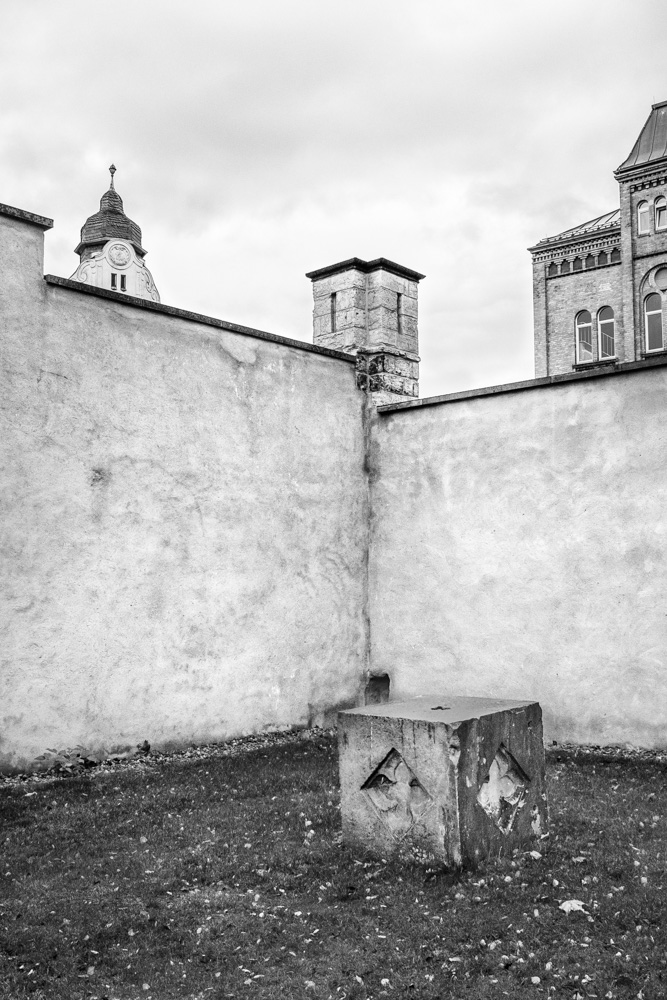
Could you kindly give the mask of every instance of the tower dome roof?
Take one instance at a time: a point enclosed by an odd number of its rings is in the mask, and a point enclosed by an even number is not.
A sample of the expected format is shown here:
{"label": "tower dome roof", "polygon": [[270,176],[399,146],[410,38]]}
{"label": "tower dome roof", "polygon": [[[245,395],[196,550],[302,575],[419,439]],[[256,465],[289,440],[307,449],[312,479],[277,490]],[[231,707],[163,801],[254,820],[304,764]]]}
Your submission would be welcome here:
{"label": "tower dome roof", "polygon": [[81,230],[80,241],[74,252],[81,255],[86,248],[102,245],[111,239],[124,239],[131,243],[139,256],[143,258],[145,251],[142,247],[141,242],[142,236],[140,227],[125,214],[122,199],[116,191],[114,185],[115,167],[113,163],[109,169],[111,174],[110,187],[103,195],[100,201],[100,210],[88,218]]}

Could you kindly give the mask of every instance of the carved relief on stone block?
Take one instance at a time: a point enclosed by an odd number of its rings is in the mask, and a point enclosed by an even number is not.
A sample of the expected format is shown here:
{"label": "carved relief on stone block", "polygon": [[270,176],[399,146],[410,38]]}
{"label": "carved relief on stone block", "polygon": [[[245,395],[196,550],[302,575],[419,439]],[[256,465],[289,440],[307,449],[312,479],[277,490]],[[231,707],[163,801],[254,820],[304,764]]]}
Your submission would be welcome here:
{"label": "carved relief on stone block", "polygon": [[514,823],[518,811],[524,803],[530,779],[507,749],[501,744],[498,749],[477,795],[477,801],[503,834],[509,834]]}
{"label": "carved relief on stone block", "polygon": [[392,749],[361,787],[371,803],[394,837],[400,839],[405,836],[419,819],[426,813],[433,803],[432,797],[417,778],[396,749]]}

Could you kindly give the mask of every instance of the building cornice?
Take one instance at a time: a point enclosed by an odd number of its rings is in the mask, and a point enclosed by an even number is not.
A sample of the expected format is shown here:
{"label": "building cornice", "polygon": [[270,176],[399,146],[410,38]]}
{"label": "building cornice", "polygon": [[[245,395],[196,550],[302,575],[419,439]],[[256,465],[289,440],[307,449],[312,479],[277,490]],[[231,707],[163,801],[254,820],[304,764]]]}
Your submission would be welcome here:
{"label": "building cornice", "polygon": [[619,183],[628,183],[631,191],[638,190],[658,185],[667,182],[667,158],[664,158],[655,165],[652,164],[650,169],[639,167],[630,168],[624,171],[615,171],[614,176]]}
{"label": "building cornice", "polygon": [[562,240],[542,246],[539,242],[533,247],[528,247],[528,252],[532,254],[535,261],[546,260],[551,260],[553,256],[560,257],[566,257],[570,254],[582,253],[588,250],[605,250],[609,247],[614,247],[619,245],[621,237],[621,226],[613,226],[615,227],[604,230],[604,234],[599,236],[592,236],[588,233],[576,239]]}
{"label": "building cornice", "polygon": [[425,278],[425,275],[391,261],[385,258],[379,258],[369,261],[354,257],[307,273],[305,276],[311,280],[315,280],[351,270],[357,270],[363,273],[369,273],[379,270],[383,270],[398,276],[417,282]]}
{"label": "building cornice", "polygon": [[620,245],[620,227],[602,237],[596,238],[589,238],[578,243],[571,241],[566,241],[556,244],[552,244],[537,251],[533,248],[529,248],[535,262],[548,261],[576,255],[590,251],[612,249]]}

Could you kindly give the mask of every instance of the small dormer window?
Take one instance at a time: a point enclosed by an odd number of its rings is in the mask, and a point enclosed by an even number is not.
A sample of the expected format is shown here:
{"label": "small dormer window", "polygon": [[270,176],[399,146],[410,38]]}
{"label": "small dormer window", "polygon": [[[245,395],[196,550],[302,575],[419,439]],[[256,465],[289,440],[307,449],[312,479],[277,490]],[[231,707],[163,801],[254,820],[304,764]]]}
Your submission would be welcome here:
{"label": "small dormer window", "polygon": [[117,287],[117,273],[113,272],[111,274],[111,288],[115,290]]}
{"label": "small dormer window", "polygon": [[637,207],[637,228],[638,234],[648,234],[650,229],[649,210],[649,205],[647,201],[641,201]]}
{"label": "small dormer window", "polygon": [[667,228],[667,199],[662,196],[657,198],[656,198],[654,206],[655,216],[655,226],[656,230],[665,229]]}

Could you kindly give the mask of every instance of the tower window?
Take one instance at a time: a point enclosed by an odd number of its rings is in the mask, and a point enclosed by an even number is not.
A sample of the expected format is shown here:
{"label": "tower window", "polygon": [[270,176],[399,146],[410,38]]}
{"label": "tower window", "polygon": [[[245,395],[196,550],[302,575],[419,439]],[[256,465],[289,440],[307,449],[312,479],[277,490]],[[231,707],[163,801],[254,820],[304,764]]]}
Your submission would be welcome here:
{"label": "tower window", "polygon": [[331,332],[334,333],[336,332],[336,300],[337,296],[334,291],[330,296],[330,303],[331,325]]}
{"label": "tower window", "polygon": [[644,302],[644,311],[646,342],[646,351],[663,350],[663,345],[662,300],[660,295],[656,293],[649,294]]}
{"label": "tower window", "polygon": [[557,263],[551,262],[548,267],[547,273],[549,277],[556,275],[558,271]]}
{"label": "tower window", "polygon": [[608,256],[603,250],[598,257],[598,265],[601,266],[608,264]]}
{"label": "tower window", "polygon": [[586,269],[593,268],[596,262],[595,257],[590,253],[585,260],[585,265]]}
{"label": "tower window", "polygon": [[126,291],[126,276],[127,275],[124,274],[120,275],[120,290],[122,291]]}
{"label": "tower window", "polygon": [[580,257],[575,257],[573,263],[572,268],[573,266],[573,271],[578,271],[582,270],[582,261]]}
{"label": "tower window", "polygon": [[397,292],[397,330],[399,337],[402,333],[402,294]]}
{"label": "tower window", "polygon": [[592,320],[591,312],[584,310],[577,314],[575,322],[576,334],[576,355],[577,363],[584,363],[594,360],[593,355]]}
{"label": "tower window", "polygon": [[117,273],[113,272],[111,274],[111,288],[116,290],[117,286]]}
{"label": "tower window", "polygon": [[571,273],[570,272],[570,261],[568,260],[563,260],[561,264],[561,274]]}
{"label": "tower window", "polygon": [[611,253],[611,263],[615,263],[620,262],[621,258],[620,250],[618,248],[614,248]]}
{"label": "tower window", "polygon": [[655,226],[656,230],[667,228],[667,199],[661,195],[660,197],[656,198],[654,206],[655,216]]}
{"label": "tower window", "polygon": [[615,346],[615,322],[613,308],[604,306],[598,313],[598,325],[599,359],[606,359],[616,357]]}
{"label": "tower window", "polygon": [[637,207],[637,228],[638,234],[648,234],[650,229],[649,212],[649,205],[647,201],[641,201]]}

